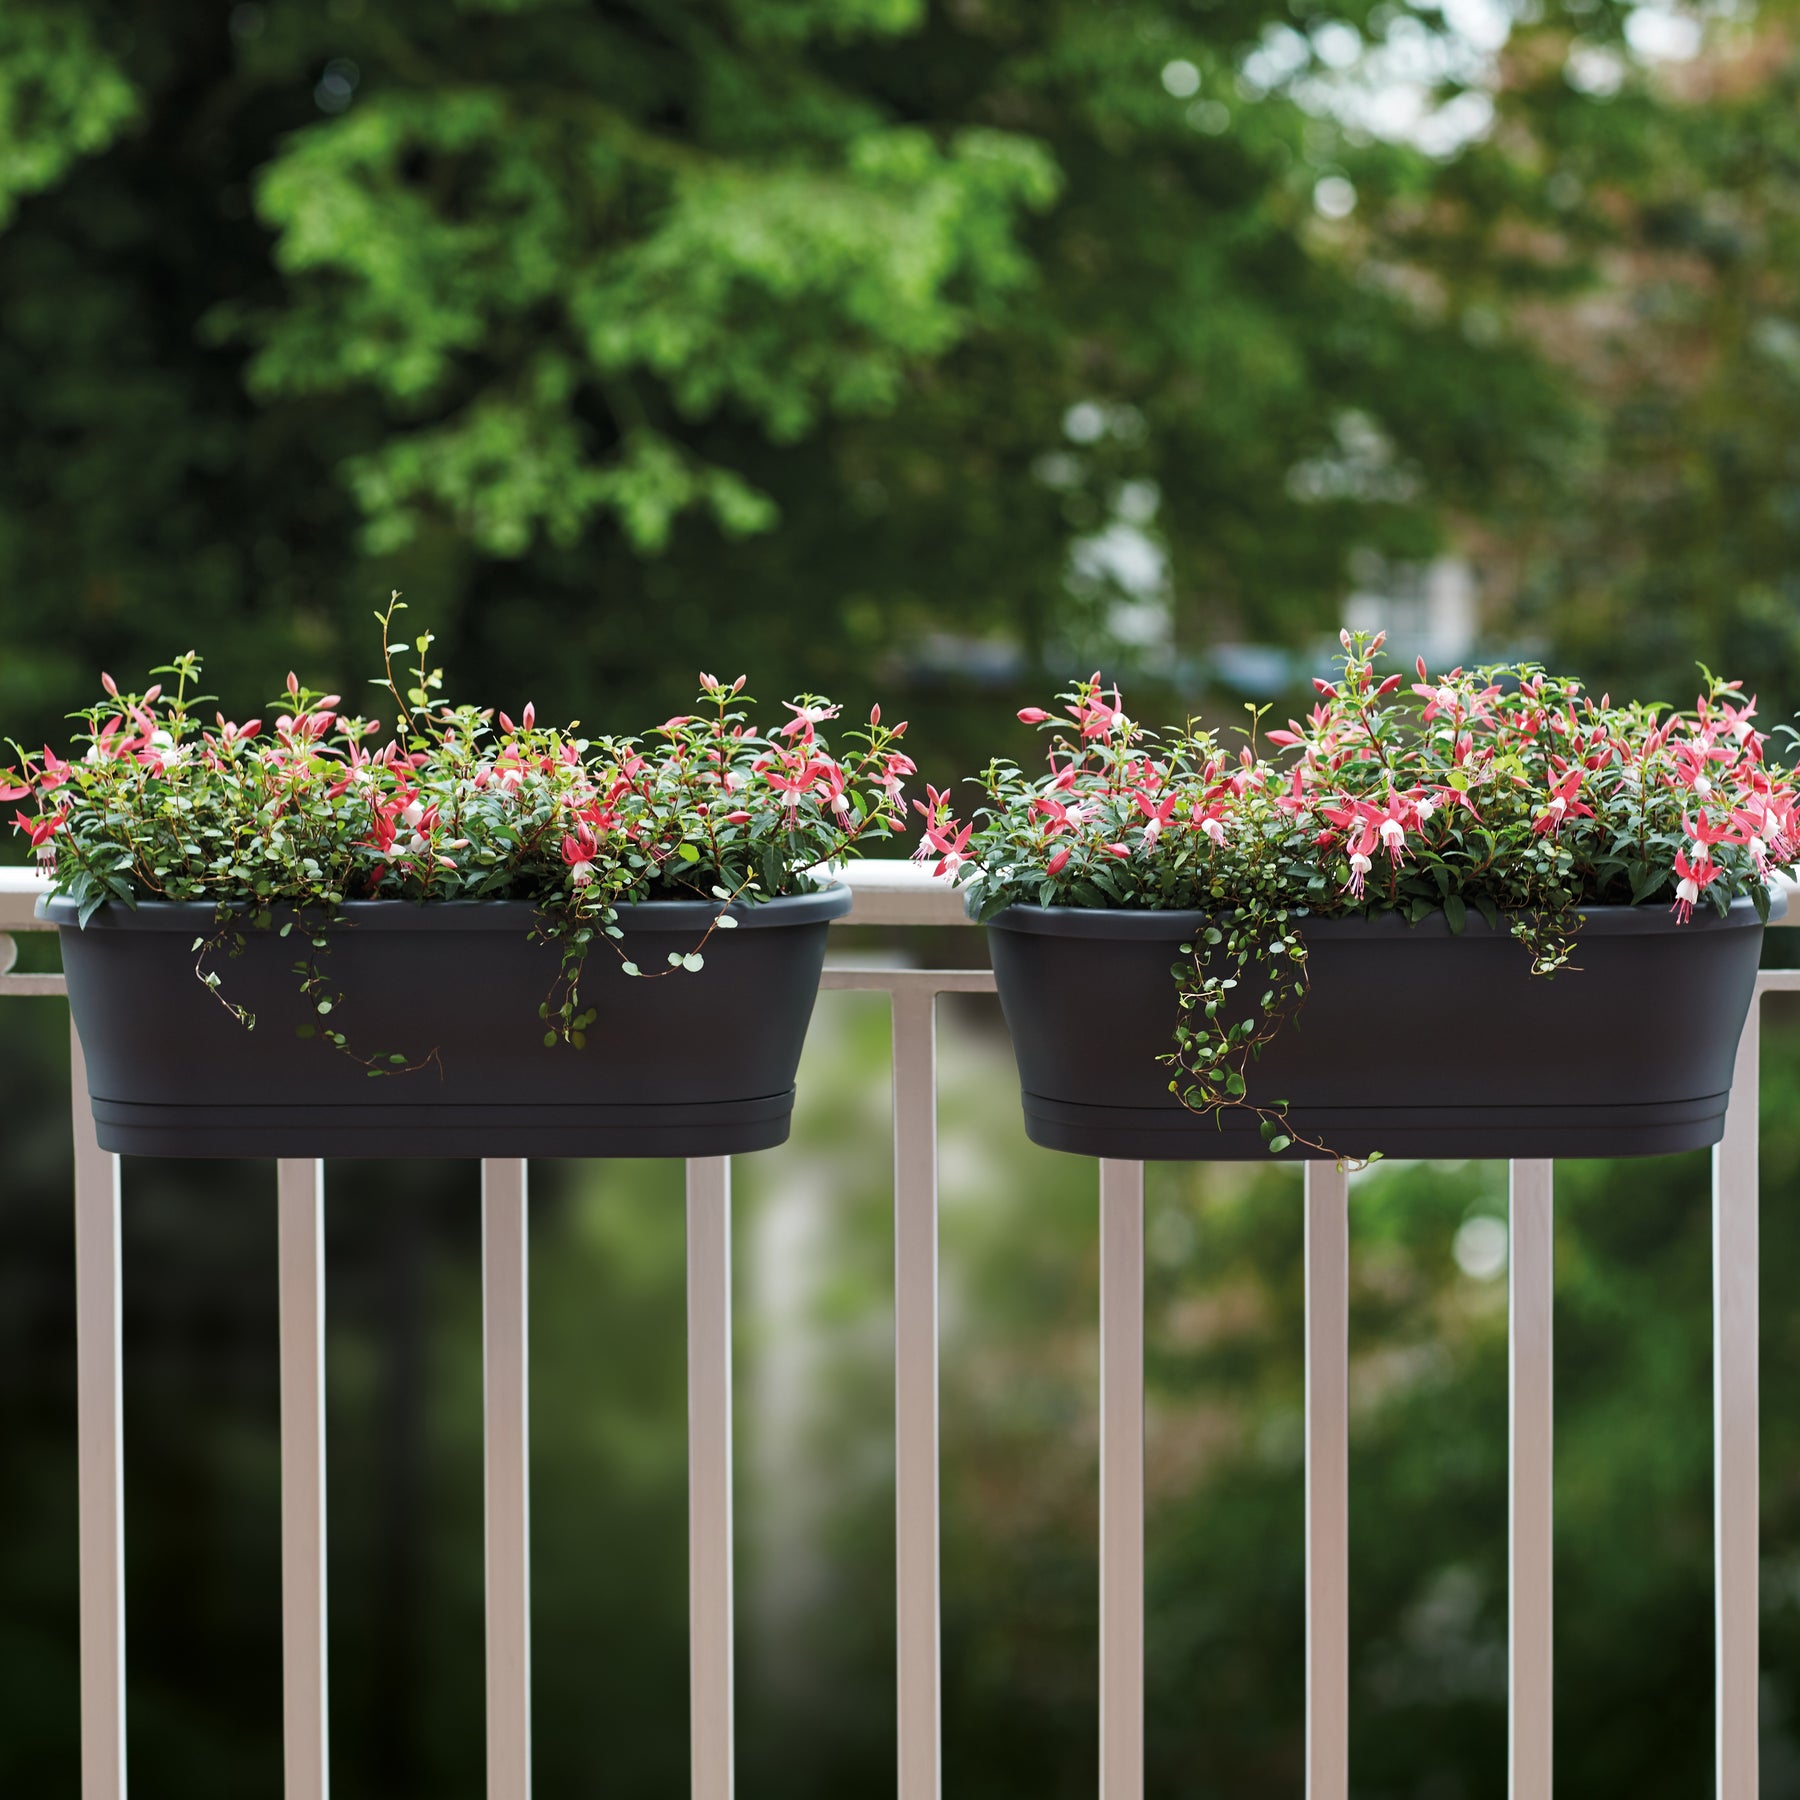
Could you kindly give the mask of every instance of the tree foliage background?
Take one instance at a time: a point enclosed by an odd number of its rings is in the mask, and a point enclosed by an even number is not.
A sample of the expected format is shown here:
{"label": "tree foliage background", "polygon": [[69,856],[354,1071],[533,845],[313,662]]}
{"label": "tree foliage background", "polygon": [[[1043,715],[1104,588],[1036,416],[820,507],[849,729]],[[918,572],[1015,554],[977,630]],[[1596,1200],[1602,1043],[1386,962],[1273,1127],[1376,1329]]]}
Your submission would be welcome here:
{"label": "tree foliage background", "polygon": [[1107,655],[1105,593],[1069,580],[1072,549],[1126,512],[1166,550],[1180,646],[1229,635],[1293,642],[1332,624],[1355,548],[1411,559],[1452,543],[1476,558],[1493,636],[1546,638],[1605,682],[1683,691],[1695,656],[1745,669],[1785,705],[1797,697],[1793,568],[1800,523],[1800,297],[1796,297],[1796,75],[1786,3],[1677,11],[1598,0],[1452,0],[1451,6],[1218,0],[498,0],[173,5],[146,0],[9,0],[0,24],[0,602],[9,631],[0,714],[34,729],[85,693],[96,659],[145,662],[196,643],[249,688],[298,660],[334,682],[360,673],[370,596],[406,587],[463,669],[570,711],[681,697],[690,665],[746,667],[766,689],[808,681],[860,697],[934,629],[1007,635],[1053,663]]}
{"label": "tree foliage background", "polygon": [[[1132,673],[1153,711],[1186,705],[1218,640],[1306,647],[1333,627],[1358,552],[1403,564],[1455,549],[1479,572],[1488,642],[1548,649],[1603,686],[1682,698],[1696,657],[1745,677],[1773,718],[1800,704],[1800,74],[1789,0],[381,0],[5,0],[0,7],[0,731],[41,741],[107,666],[124,676],[194,644],[235,708],[272,694],[286,669],[347,693],[368,669],[368,608],[394,586],[438,632],[457,692],[631,729],[677,707],[697,666],[911,711],[919,758],[939,779],[1007,746],[1009,706],[1095,661]],[[947,1711],[951,1781],[1000,1800],[1092,1791],[1091,1175],[1005,1133],[1005,1049],[972,1015],[945,1168],[957,1317],[947,1316]],[[880,1020],[844,1024],[807,1079],[829,1093],[786,1162],[746,1176],[746,1582],[744,1792],[834,1796],[883,1788],[891,1756],[880,1163]],[[1709,1700],[1704,1169],[1691,1162],[1570,1172],[1560,1262],[1559,1757],[1571,1792],[1673,1798],[1704,1790]],[[279,1791],[270,1210],[262,1170],[134,1168],[126,1223],[134,1786],[142,1794],[248,1796]],[[472,1189],[454,1170],[333,1171],[334,1743],[346,1796],[479,1793],[479,1558]],[[1298,1771],[1297,1211],[1281,1179],[1184,1174],[1153,1190],[1153,1793],[1289,1793]],[[684,1775],[678,1203],[662,1172],[548,1168],[537,1181],[539,1758],[546,1786],[676,1793]],[[1504,1212],[1495,1170],[1394,1169],[1357,1201],[1356,1791],[1437,1800],[1503,1792],[1503,1310],[1448,1249],[1467,1222]],[[0,1252],[0,1789],[74,1793],[71,1328],[59,1026],[45,1013],[0,1039],[12,1120]],[[1764,1793],[1800,1794],[1795,1447],[1769,1418]],[[1155,548],[1173,635],[1151,655],[1119,628],[1129,586],[1096,547],[1125,525]],[[1794,1052],[1778,1019],[1768,1039],[1767,1192],[1792,1175]],[[1766,1365],[1777,1370],[1800,1321],[1778,1287],[1787,1241],[1769,1207]],[[778,1205],[807,1190],[844,1199],[808,1237]]]}

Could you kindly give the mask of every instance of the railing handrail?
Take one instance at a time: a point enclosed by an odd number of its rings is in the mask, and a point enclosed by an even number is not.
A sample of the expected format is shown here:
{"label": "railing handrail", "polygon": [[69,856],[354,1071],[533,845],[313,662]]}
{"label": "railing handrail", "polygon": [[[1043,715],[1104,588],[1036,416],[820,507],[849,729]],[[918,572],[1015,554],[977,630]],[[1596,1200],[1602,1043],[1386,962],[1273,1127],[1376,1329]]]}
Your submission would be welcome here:
{"label": "railing handrail", "polygon": [[[853,910],[838,923],[850,925],[897,926],[939,926],[968,924],[962,896],[949,880],[935,877],[927,865],[899,858],[866,859],[837,868],[832,872],[853,891]],[[35,915],[36,902],[50,890],[49,877],[29,867],[0,867],[0,933],[48,929]]]}
{"label": "railing handrail", "polygon": [[[962,894],[948,879],[935,876],[927,864],[899,858],[870,858],[840,866],[833,873],[852,890],[854,905],[838,924],[855,926],[959,926],[969,924]],[[28,867],[0,867],[0,932],[40,930],[47,927],[33,915],[37,900],[49,891],[49,878]],[[1800,886],[1791,875],[1779,877],[1790,903],[1784,916],[1771,921],[1772,926],[1800,927]]]}

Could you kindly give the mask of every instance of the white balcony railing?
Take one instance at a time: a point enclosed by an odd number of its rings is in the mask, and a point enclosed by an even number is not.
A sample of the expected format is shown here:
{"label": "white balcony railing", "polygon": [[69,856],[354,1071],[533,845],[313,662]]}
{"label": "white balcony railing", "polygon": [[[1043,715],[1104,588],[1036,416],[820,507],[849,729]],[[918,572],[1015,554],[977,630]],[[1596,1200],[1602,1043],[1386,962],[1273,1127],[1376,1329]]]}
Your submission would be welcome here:
{"label": "white balcony railing", "polygon": [[[892,1001],[895,1195],[899,1800],[938,1800],[941,1793],[937,1279],[936,996],[993,990],[989,971],[827,967],[825,987],[885,990]],[[1758,1800],[1758,1092],[1761,995],[1800,989],[1800,970],[1763,972],[1740,1045],[1725,1138],[1713,1155],[1715,1596],[1716,1800]],[[82,1800],[124,1800],[126,1773],[118,1158],[97,1147],[78,1041],[72,1047],[76,1228]],[[499,1159],[482,1166],[488,1800],[525,1800],[531,1790],[526,1163]],[[328,1790],[324,1458],[323,1164],[293,1159],[278,1164],[285,1771],[287,1800],[323,1800]],[[1101,1276],[1100,1791],[1103,1800],[1140,1800],[1144,1788],[1143,1165],[1103,1161],[1099,1167]],[[694,1800],[728,1800],[733,1790],[733,1581],[729,1159],[712,1157],[687,1164],[691,1745]],[[1520,1160],[1510,1167],[1510,1792],[1514,1800],[1549,1800],[1552,1783],[1552,1163]],[[1310,1800],[1344,1800],[1348,1790],[1348,1214],[1346,1177],[1327,1163],[1305,1165],[1307,1789]],[[852,867],[853,926],[965,925],[960,896],[909,863],[875,862]],[[13,932],[43,930],[32,910],[43,883],[27,870],[0,870],[0,994],[62,996],[61,976],[13,974]]]}

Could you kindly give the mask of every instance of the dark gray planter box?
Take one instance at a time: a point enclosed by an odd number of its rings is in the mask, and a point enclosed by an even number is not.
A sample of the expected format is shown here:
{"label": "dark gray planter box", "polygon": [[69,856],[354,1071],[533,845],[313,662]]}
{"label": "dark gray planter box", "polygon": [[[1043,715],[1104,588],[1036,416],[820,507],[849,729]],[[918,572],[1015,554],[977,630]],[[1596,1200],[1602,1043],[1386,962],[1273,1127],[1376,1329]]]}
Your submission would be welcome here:
{"label": "dark gray planter box", "polygon": [[[1720,1141],[1738,1041],[1754,989],[1763,929],[1749,900],[1737,900],[1726,917],[1701,908],[1686,926],[1660,908],[1589,907],[1570,967],[1551,979],[1532,975],[1522,945],[1472,912],[1459,936],[1440,912],[1410,927],[1398,914],[1303,921],[1312,988],[1301,1012],[1249,1067],[1250,1100],[1288,1100],[1297,1130],[1340,1154],[1456,1158],[1614,1157],[1683,1151]],[[1033,1142],[1074,1153],[1126,1159],[1245,1160],[1266,1156],[1254,1114],[1228,1108],[1216,1122],[1187,1112],[1167,1090],[1172,1071],[1156,1060],[1172,1046],[1177,1010],[1172,966],[1206,921],[1202,913],[1012,907],[988,921],[993,965],[1020,1072],[1027,1133]]]}
{"label": "dark gray planter box", "polygon": [[[243,955],[213,957],[223,993],[258,1016],[253,1032],[235,1021],[194,976],[193,940],[213,930],[211,906],[162,903],[103,907],[82,931],[67,900],[41,902],[40,914],[56,924],[101,1147],[130,1154],[205,1157],[711,1156],[766,1148],[787,1138],[799,1055],[815,999],[830,920],[849,911],[850,891],[837,885],[820,893],[732,907],[740,927],[713,934],[702,971],[632,979],[604,943],[594,943],[582,984],[582,1005],[598,1010],[584,1049],[545,1046],[539,1010],[559,973],[560,948],[530,941],[535,909],[519,902],[348,902],[320,970],[345,1001],[331,1019],[361,1056],[398,1051],[415,1061],[437,1051],[436,1065],[376,1078],[318,1038],[300,1039],[296,1027],[318,1022],[293,969],[307,947],[297,932],[248,931]],[[663,901],[619,908],[625,951],[646,973],[667,966],[668,952],[693,950],[719,907],[704,901]]]}

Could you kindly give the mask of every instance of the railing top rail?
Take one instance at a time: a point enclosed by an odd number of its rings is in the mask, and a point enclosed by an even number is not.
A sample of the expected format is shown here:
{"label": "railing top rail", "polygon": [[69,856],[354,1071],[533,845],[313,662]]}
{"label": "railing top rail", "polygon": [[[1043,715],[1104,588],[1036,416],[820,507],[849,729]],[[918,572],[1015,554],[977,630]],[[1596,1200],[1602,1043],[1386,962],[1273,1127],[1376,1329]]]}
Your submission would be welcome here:
{"label": "railing top rail", "polygon": [[[948,880],[934,878],[928,866],[897,858],[861,860],[833,872],[853,890],[854,907],[841,923],[882,926],[963,925],[968,923],[961,895]],[[33,914],[38,899],[50,890],[47,877],[28,867],[0,867],[0,933],[47,929]]]}
{"label": "railing top rail", "polygon": [[[834,872],[852,889],[854,909],[839,922],[846,925],[883,926],[959,926],[968,924],[961,893],[946,879],[935,877],[927,865],[896,858],[872,858],[843,866]],[[31,868],[0,867],[0,933],[47,929],[33,914],[37,899],[48,891],[48,878]],[[1782,877],[1790,902],[1786,917],[1773,922],[1785,927],[1800,927],[1800,885],[1790,876]]]}

